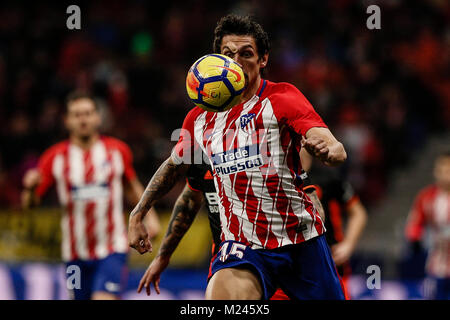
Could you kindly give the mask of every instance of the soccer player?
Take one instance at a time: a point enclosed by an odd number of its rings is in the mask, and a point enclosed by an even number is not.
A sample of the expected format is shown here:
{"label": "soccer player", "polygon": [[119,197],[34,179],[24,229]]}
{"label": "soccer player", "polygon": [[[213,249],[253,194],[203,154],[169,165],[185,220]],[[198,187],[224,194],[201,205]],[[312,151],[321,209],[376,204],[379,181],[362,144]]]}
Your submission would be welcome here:
{"label": "soccer player", "polygon": [[[348,286],[348,281],[351,271],[349,260],[367,223],[367,212],[359,197],[355,192],[350,183],[346,180],[341,178],[334,168],[327,167],[313,160],[311,168],[304,162],[305,168],[314,179],[314,184],[312,185],[316,190],[325,212],[325,225],[326,231],[325,235],[339,274],[342,280],[345,292],[347,298],[350,299],[350,292]],[[343,216],[344,212],[348,218],[345,231],[343,225]]]}
{"label": "soccer player", "polygon": [[[52,185],[56,185],[59,200],[64,210],[62,221],[62,256],[67,266],[74,265],[80,267],[81,287],[69,292],[73,299],[115,299],[119,298],[127,277],[126,261],[128,248],[126,227],[123,211],[124,182],[131,202],[136,204],[143,192],[143,187],[137,177],[132,164],[132,154],[128,146],[120,140],[99,134],[101,119],[94,99],[86,93],[74,92],[68,96],[65,120],[65,124],[69,132],[69,139],[56,144],[47,149],[40,158],[38,167],[27,171],[23,179],[24,190],[22,196],[22,204],[24,208],[39,204],[41,198]],[[156,215],[152,211],[149,215],[148,231],[151,238],[158,232],[159,223]]]}
{"label": "soccer player", "polygon": [[432,237],[432,243],[428,253],[426,268],[427,278],[425,282],[426,286],[425,291],[425,298],[429,299],[446,300],[450,300],[450,150],[439,155],[435,161],[434,168],[434,175],[435,183],[424,188],[419,192],[415,199],[409,214],[405,231],[407,240],[409,240],[412,247],[419,247],[426,227],[429,227],[430,233]]}
{"label": "soccer player", "polygon": [[[219,211],[219,200],[213,179],[213,171],[210,165],[204,163],[197,165],[191,165],[186,175],[186,184],[182,192],[179,196],[174,206],[168,227],[157,255],[148,268],[142,278],[138,287],[138,293],[145,287],[148,295],[150,295],[150,288],[149,284],[153,283],[157,293],[160,293],[159,285],[160,281],[160,276],[169,264],[172,255],[181,240],[190,227],[195,217],[205,200],[211,232],[213,240],[212,247],[212,256],[216,255],[221,242],[221,229]],[[304,180],[304,188],[308,193],[316,208],[324,210],[316,193],[316,189],[309,186],[313,186],[304,171],[301,179],[308,179],[306,184]],[[283,300],[289,299],[282,290],[278,290],[270,299]]]}
{"label": "soccer player", "polygon": [[226,112],[208,112],[196,107],[189,112],[183,124],[183,131],[173,153],[156,172],[130,216],[129,233],[129,244],[141,253],[151,251],[151,244],[142,220],[154,203],[170,190],[178,179],[185,174],[192,161],[191,156],[202,152],[206,153],[214,171],[214,181],[219,197],[219,207],[222,230],[222,243],[212,264],[210,277],[205,295],[207,299],[269,299],[279,286],[291,299],[345,299],[337,272],[324,236],[325,229],[319,214],[309,198],[302,190],[300,150],[304,148],[327,165],[336,166],[346,161],[346,153],[343,146],[333,135],[311,105],[298,89],[287,83],[274,83],[262,78],[261,71],[267,66],[269,51],[269,39],[261,26],[248,17],[229,15],[220,20],[215,30],[214,51],[228,56],[242,65],[248,80],[241,102]]}

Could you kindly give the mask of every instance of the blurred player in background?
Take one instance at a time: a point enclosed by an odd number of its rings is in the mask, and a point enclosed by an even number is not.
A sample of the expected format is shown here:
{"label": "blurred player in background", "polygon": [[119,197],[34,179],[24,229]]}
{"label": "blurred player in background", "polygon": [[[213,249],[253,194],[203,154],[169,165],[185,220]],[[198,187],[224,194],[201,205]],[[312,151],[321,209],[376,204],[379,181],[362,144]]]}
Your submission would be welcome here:
{"label": "blurred player in background", "polygon": [[[261,73],[268,63],[269,42],[268,37],[262,27],[250,18],[228,15],[220,20],[215,31],[214,51],[228,56],[242,65],[248,77],[248,84],[243,94],[241,103],[226,112],[207,112],[197,107],[192,109],[184,120],[183,129],[190,134],[182,135],[170,158],[163,163],[152,178],[141,199],[131,214],[129,228],[129,244],[141,253],[151,251],[151,243],[142,221],[148,211],[188,170],[192,160],[185,157],[185,152],[193,155],[201,151],[205,152],[214,168],[214,180],[218,192],[222,235],[220,251],[214,259],[206,292],[206,299],[269,299],[280,286],[292,299],[345,299],[337,272],[324,236],[324,227],[321,217],[311,201],[302,190],[300,151],[302,147],[327,165],[335,166],[345,162],[346,153],[342,144],[335,138],[307,100],[294,86],[286,83],[274,83],[263,79]],[[245,165],[245,169],[230,173],[232,166]],[[256,159],[258,164],[248,168],[245,164]],[[247,156],[240,162],[241,150],[247,150]],[[207,137],[202,135],[209,128],[215,132]],[[225,171],[218,172],[218,158],[222,159],[220,169]],[[267,147],[267,153],[259,153]]]}
{"label": "blurred player in background", "polygon": [[[325,225],[326,231],[325,235],[332,252],[333,259],[337,267],[338,272],[343,281],[345,293],[348,300],[351,297],[348,285],[348,280],[351,273],[351,269],[349,260],[367,223],[367,211],[351,185],[348,181],[340,177],[339,173],[333,168],[327,167],[318,162],[313,160],[307,153],[302,153],[302,162],[304,167],[313,178],[313,186],[316,190],[325,212]],[[344,212],[347,217],[345,232],[344,230]]]}
{"label": "blurred player in background", "polygon": [[439,155],[435,161],[434,168],[434,175],[435,183],[426,187],[419,192],[415,199],[411,210],[409,214],[405,231],[407,240],[410,241],[411,246],[417,248],[421,247],[420,243],[423,237],[426,226],[430,232],[432,243],[429,249],[426,266],[427,278],[425,282],[425,295],[426,299],[450,300],[450,150]]}
{"label": "blurred player in background", "polygon": [[[172,255],[181,240],[190,227],[195,217],[205,200],[212,237],[212,248],[211,253],[213,257],[217,254],[221,241],[221,230],[219,210],[219,198],[214,183],[211,166],[207,164],[192,165],[189,169],[186,175],[186,184],[182,192],[175,203],[172,215],[164,238],[157,255],[148,268],[141,280],[138,289],[139,293],[145,286],[148,296],[150,293],[150,282],[154,285],[156,292],[160,293],[159,283],[161,274],[169,264]],[[316,188],[309,188],[310,184],[308,181],[304,186],[315,206],[323,213],[323,208],[316,193]],[[289,299],[280,288],[270,299],[283,300]],[[306,177],[302,174],[302,178]]]}
{"label": "blurred player in background", "polygon": [[[133,167],[131,150],[125,143],[117,139],[99,134],[101,118],[94,99],[88,94],[81,92],[74,92],[67,97],[65,124],[69,132],[69,139],[56,144],[47,149],[40,158],[38,167],[27,171],[23,179],[24,190],[22,196],[22,204],[25,209],[39,204],[41,198],[52,185],[56,185],[59,200],[64,210],[62,221],[62,257],[66,264],[79,266],[81,271],[81,288],[71,291],[71,297],[75,299],[118,299],[126,284],[127,274],[126,262],[128,250],[126,228],[123,210],[123,186],[130,202],[136,204],[142,194],[143,188],[137,177]],[[148,231],[151,238],[158,232],[159,222],[153,211],[149,216],[150,222]]]}

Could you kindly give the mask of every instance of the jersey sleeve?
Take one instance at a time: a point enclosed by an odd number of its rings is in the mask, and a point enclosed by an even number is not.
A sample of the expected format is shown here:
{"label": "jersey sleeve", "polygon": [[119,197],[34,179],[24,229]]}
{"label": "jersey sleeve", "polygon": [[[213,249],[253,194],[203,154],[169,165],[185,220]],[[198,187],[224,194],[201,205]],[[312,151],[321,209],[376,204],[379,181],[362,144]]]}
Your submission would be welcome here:
{"label": "jersey sleeve", "polygon": [[41,197],[44,195],[55,182],[52,169],[53,165],[53,162],[55,154],[53,148],[52,148],[45,151],[41,156],[39,160],[37,168],[41,176],[40,182],[35,191],[38,196]]}
{"label": "jersey sleeve", "polygon": [[188,114],[185,119],[181,130],[179,139],[172,152],[173,159],[179,163],[191,164],[194,163],[194,157],[195,153],[201,151],[199,146],[195,138],[194,129],[194,125],[197,114],[198,116],[198,112],[195,107]]}
{"label": "jersey sleeve", "polygon": [[301,92],[293,85],[286,83],[279,83],[277,87],[277,92],[273,94],[270,98],[275,115],[279,122],[286,124],[290,129],[304,136],[308,130],[314,127],[322,127],[327,128],[327,126],[316,112],[311,104]]}
{"label": "jersey sleeve", "polygon": [[405,230],[405,234],[406,238],[410,241],[420,241],[422,237],[426,223],[425,204],[425,198],[426,196],[424,192],[421,192],[415,199],[412,207],[409,213]]}

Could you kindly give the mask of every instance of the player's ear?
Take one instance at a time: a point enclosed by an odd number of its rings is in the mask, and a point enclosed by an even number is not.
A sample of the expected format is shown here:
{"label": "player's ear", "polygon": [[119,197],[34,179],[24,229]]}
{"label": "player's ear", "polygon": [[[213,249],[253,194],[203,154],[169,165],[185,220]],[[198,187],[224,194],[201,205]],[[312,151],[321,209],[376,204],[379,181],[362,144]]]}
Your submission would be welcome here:
{"label": "player's ear", "polygon": [[101,125],[102,120],[102,116],[99,111],[99,110],[96,109],[95,114],[96,125],[99,126]]}
{"label": "player's ear", "polygon": [[264,54],[262,57],[261,56],[259,60],[260,68],[263,69],[267,66],[268,60],[268,58],[269,54],[268,53]]}

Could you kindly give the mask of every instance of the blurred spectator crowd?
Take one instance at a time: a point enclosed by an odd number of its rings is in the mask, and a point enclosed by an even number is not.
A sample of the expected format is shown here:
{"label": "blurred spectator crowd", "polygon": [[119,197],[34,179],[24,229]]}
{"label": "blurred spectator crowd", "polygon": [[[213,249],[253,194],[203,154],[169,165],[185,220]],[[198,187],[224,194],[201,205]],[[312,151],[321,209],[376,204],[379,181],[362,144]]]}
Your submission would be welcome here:
{"label": "blurred spectator crowd", "polygon": [[[352,182],[366,204],[370,206],[382,198],[389,183],[389,175],[396,167],[408,165],[424,144],[429,135],[448,129],[450,122],[450,2],[443,0],[415,1],[357,1],[345,0],[323,1],[205,1],[78,1],[81,11],[81,30],[67,30],[67,4],[48,1],[30,2],[2,1],[0,8],[0,208],[18,208],[20,201],[21,178],[25,170],[36,164],[39,154],[52,144],[67,137],[63,122],[64,100],[67,93],[76,88],[91,90],[98,98],[104,118],[102,131],[124,140],[131,146],[138,175],[145,184],[160,164],[169,154],[174,144],[171,140],[172,130],[181,127],[185,115],[192,106],[185,95],[185,78],[188,68],[198,57],[211,52],[214,28],[218,19],[228,13],[253,14],[270,35],[272,46],[266,78],[273,81],[286,81],[295,84],[305,95],[346,147],[350,158],[342,169]],[[374,3],[381,7],[381,30],[366,29],[366,6]]]}

